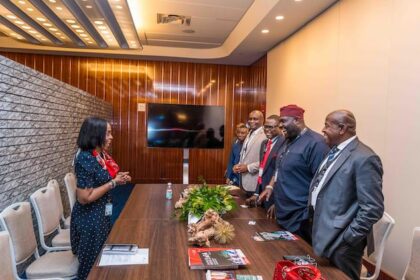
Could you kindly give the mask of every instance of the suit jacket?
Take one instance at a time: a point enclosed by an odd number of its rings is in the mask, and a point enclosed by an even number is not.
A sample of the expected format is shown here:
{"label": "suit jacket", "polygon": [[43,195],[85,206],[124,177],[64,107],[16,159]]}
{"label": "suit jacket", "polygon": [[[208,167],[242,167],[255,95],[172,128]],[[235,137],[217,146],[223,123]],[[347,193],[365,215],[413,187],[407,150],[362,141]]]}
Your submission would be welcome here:
{"label": "suit jacket", "polygon": [[249,133],[245,140],[241,150],[241,156],[240,163],[247,164],[249,172],[243,173],[241,175],[241,185],[244,190],[250,192],[255,192],[256,187],[257,183],[259,166],[259,157],[261,142],[267,139],[262,128],[257,132],[253,132],[257,134],[253,136],[247,144]]}
{"label": "suit jacket", "polygon": [[[279,135],[274,145],[271,149],[266,163],[263,170],[262,177],[262,182],[259,186],[257,184],[256,193],[260,194],[270,182],[275,173],[276,169],[276,161],[280,148],[285,142],[285,138],[281,135]],[[268,141],[268,138],[262,142],[260,150],[260,162],[262,162],[264,157],[265,152]],[[272,195],[269,201],[264,201],[263,204],[264,208],[268,209],[274,202],[274,195]]]}
{"label": "suit jacket", "polygon": [[[270,183],[272,177],[274,176],[276,168],[276,161],[280,147],[282,146],[285,140],[285,138],[281,135],[279,135],[274,145],[271,149],[269,156],[263,170],[262,179],[262,184],[261,184],[263,188]],[[260,149],[260,162],[262,162],[268,141],[268,139],[267,139],[262,142]],[[264,189],[258,190],[260,189],[257,189],[256,193],[261,193]]]}
{"label": "suit jacket", "polygon": [[243,143],[236,139],[234,143],[232,144],[231,151],[229,158],[228,165],[227,164],[226,178],[233,182],[234,185],[239,185],[239,174],[233,172],[233,166],[237,164],[239,162],[240,158],[240,154],[242,147]]}
{"label": "suit jacket", "polygon": [[[369,147],[365,145],[356,138],[345,147],[331,168],[318,195],[315,207],[312,235],[313,239],[313,247],[316,254],[321,256],[330,257],[336,248],[343,243],[349,244],[351,246],[366,239],[370,235],[372,235],[372,226],[382,217],[384,210],[384,199],[382,191],[382,180],[383,172],[381,160]],[[312,193],[314,180],[312,180],[310,194]]]}

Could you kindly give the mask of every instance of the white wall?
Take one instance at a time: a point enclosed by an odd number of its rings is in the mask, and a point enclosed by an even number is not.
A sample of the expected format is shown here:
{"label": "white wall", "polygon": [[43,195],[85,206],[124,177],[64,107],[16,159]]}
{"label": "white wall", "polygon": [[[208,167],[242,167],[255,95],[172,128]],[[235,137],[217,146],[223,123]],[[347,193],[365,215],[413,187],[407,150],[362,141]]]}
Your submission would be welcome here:
{"label": "white wall", "polygon": [[396,225],[390,237],[385,253],[384,268],[396,276],[401,278],[410,253],[412,230],[414,226],[420,226],[420,56],[420,0],[342,0],[303,29],[268,53],[267,114],[278,113],[279,107],[288,104],[298,104],[306,109],[305,117],[308,125],[319,132],[322,128],[325,116],[332,110],[343,108],[353,111],[357,120],[359,138],[374,149],[382,158],[384,165],[384,188],[386,211],[396,219]]}

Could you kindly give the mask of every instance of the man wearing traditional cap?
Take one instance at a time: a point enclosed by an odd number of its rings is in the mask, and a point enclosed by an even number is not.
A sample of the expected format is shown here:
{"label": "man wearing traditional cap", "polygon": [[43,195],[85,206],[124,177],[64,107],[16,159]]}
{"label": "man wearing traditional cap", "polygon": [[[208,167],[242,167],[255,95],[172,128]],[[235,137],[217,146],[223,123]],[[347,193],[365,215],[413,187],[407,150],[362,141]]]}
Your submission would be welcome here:
{"label": "man wearing traditional cap", "polygon": [[306,127],[304,120],[304,110],[296,105],[289,105],[280,108],[280,126],[286,139],[279,151],[276,162],[276,173],[273,177],[269,185],[265,186],[265,190],[260,196],[258,200],[269,199],[272,194],[274,195],[274,208],[269,210],[269,216],[273,216],[274,212],[278,223],[284,228],[289,231],[297,234],[309,242],[311,242],[311,230],[308,221],[308,199],[310,184],[321,162],[329,149],[321,135]]}

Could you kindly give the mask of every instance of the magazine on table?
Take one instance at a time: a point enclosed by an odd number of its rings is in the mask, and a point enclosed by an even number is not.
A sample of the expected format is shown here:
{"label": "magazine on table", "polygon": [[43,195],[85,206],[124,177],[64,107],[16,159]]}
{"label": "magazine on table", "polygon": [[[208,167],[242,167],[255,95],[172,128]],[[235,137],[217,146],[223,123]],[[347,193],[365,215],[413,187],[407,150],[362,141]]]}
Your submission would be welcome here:
{"label": "magazine on table", "polygon": [[250,263],[249,261],[240,249],[224,248],[189,248],[188,251],[189,267],[192,269],[237,269],[238,267],[247,265]]}
{"label": "magazine on table", "polygon": [[236,280],[235,272],[232,270],[207,270],[206,275],[206,280]]}
{"label": "magazine on table", "polygon": [[263,277],[260,275],[243,275],[237,274],[236,276],[236,280],[263,280]]}
{"label": "magazine on table", "polygon": [[298,240],[297,236],[288,231],[276,231],[272,232],[257,232],[255,236],[254,235],[254,240],[259,241],[265,241],[282,240],[291,241]]}
{"label": "magazine on table", "polygon": [[284,255],[282,259],[291,261],[297,265],[310,265],[317,266],[316,260],[308,255]]}

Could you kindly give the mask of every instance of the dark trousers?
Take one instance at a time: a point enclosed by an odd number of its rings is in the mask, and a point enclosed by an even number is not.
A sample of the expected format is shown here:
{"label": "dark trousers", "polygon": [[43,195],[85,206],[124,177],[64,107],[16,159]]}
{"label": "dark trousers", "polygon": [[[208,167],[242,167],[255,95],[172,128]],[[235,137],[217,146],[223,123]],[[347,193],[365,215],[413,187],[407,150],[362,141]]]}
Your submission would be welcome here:
{"label": "dark trousers", "polygon": [[366,238],[353,246],[346,243],[342,243],[333,253],[329,259],[331,263],[337,267],[353,280],[357,280],[360,279],[360,275],[362,263],[362,258],[366,244]]}
{"label": "dark trousers", "polygon": [[309,218],[309,219],[302,221],[299,229],[295,233],[308,243],[310,245],[312,245],[312,218]]}

